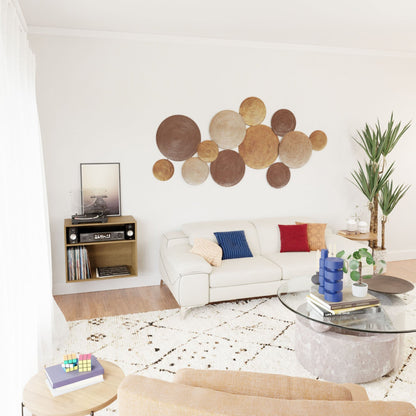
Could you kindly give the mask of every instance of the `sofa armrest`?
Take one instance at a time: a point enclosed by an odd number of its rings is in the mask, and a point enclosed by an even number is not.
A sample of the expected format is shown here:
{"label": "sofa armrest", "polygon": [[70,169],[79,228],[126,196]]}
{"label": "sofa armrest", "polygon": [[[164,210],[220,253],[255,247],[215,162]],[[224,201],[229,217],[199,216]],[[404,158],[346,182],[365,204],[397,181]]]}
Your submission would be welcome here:
{"label": "sofa armrest", "polygon": [[190,244],[178,244],[166,249],[161,252],[161,256],[162,260],[178,277],[181,276],[197,274],[209,274],[212,270],[212,266],[202,257],[196,254],[190,252],[191,248]]}
{"label": "sofa armrest", "polygon": [[135,375],[130,375],[123,380],[118,389],[118,398],[119,416],[134,416],[141,415],[164,416],[259,416],[317,416],[328,415],[347,416],[356,415],[377,416],[416,416],[416,410],[410,403],[400,402],[372,401],[340,401],[318,400],[287,400],[264,397],[240,395],[163,381]]}
{"label": "sofa armrest", "polygon": [[354,400],[355,395],[362,400],[368,397],[364,388],[358,385],[354,388],[354,396],[348,386],[318,380],[275,374],[261,373],[238,371],[202,370],[185,368],[178,371],[175,377],[175,382],[193,386],[207,388],[230,393],[274,398],[287,399],[324,400]]}

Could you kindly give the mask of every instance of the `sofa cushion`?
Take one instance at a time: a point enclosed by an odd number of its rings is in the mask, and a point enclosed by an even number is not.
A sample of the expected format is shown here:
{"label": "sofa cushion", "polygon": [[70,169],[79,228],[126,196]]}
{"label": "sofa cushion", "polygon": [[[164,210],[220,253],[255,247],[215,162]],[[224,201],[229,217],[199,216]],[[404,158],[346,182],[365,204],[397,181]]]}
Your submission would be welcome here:
{"label": "sofa cushion", "polygon": [[[327,248],[325,238],[326,223],[307,223],[307,235],[309,247],[310,250],[313,251],[319,250]],[[301,222],[296,222],[296,224],[304,224]]]}
{"label": "sofa cushion", "polygon": [[302,277],[306,275],[312,275],[313,271],[317,271],[316,252],[288,252],[284,253],[276,253],[265,255],[266,258],[274,263],[280,267],[282,271],[282,279],[289,279],[298,277]]}
{"label": "sofa cushion", "polygon": [[281,247],[280,252],[310,252],[308,241],[307,234],[307,224],[283,225],[279,224],[280,237],[281,241]]}
{"label": "sofa cushion", "polygon": [[253,257],[253,256],[248,246],[245,236],[244,231],[240,230],[238,231],[218,232],[214,232],[214,234],[217,239],[218,243],[222,250],[222,258],[223,260],[236,258]]}
{"label": "sofa cushion", "polygon": [[237,221],[213,221],[205,222],[187,223],[182,226],[182,230],[188,237],[191,245],[194,245],[194,238],[204,238],[209,239],[214,242],[217,242],[213,232],[236,231],[243,230],[249,247],[252,254],[255,256],[259,254],[260,250],[257,233],[256,229],[253,224],[248,221],[241,220],[241,221],[235,220]]}
{"label": "sofa cushion", "polygon": [[249,258],[243,258],[223,260],[220,268],[213,269],[210,275],[210,287],[223,287],[239,285],[251,284],[269,282],[281,280],[281,272],[280,268],[267,259],[261,256],[256,256]]}
{"label": "sofa cushion", "polygon": [[213,266],[217,267],[221,266],[222,255],[223,255],[222,249],[219,245],[215,243],[210,240],[201,238],[196,238],[193,246],[191,250],[191,253],[197,254],[204,258],[205,260]]}
{"label": "sofa cushion", "polygon": [[279,224],[286,225],[295,224],[296,221],[298,221],[306,223],[315,221],[311,218],[305,217],[278,217],[274,218],[263,218],[252,220],[252,222],[255,227],[257,231],[258,238],[259,244],[260,254],[264,255],[279,252],[281,247],[280,242],[280,231],[278,226]]}

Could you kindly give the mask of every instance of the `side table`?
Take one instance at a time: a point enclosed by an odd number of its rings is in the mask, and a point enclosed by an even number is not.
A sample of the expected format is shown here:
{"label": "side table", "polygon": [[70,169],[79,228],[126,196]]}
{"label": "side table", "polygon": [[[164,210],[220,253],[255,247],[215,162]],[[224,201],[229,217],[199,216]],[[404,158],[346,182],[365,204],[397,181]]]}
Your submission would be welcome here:
{"label": "side table", "polygon": [[340,230],[337,234],[348,239],[358,241],[368,241],[369,243],[372,241],[376,241],[378,236],[374,233],[369,232],[367,233],[355,233],[349,232],[346,230]]}
{"label": "side table", "polygon": [[25,407],[33,414],[37,416],[77,416],[94,415],[94,412],[104,408],[116,400],[118,387],[124,377],[124,373],[116,364],[103,360],[98,360],[104,369],[104,381],[93,385],[89,386],[55,397],[53,397],[45,382],[46,378],[45,372],[41,371],[29,380],[25,387],[23,392],[22,415],[23,416]]}

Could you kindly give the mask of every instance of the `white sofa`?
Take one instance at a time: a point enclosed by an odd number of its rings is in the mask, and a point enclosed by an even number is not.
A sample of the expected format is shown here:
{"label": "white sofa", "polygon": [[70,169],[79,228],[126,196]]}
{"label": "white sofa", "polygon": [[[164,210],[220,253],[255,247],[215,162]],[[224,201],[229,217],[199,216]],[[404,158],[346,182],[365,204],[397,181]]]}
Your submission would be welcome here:
{"label": "white sofa", "polygon": [[[275,295],[280,284],[291,279],[303,277],[308,280],[317,270],[316,252],[280,252],[280,234],[278,225],[295,224],[296,221],[310,223],[317,222],[310,218],[298,217],[285,217],[283,218],[266,218],[262,219],[201,222],[184,224],[182,230],[167,232],[162,235],[160,254],[160,270],[163,282],[167,285],[181,308],[201,306],[212,302]],[[214,232],[243,230],[253,257],[223,260],[220,267],[211,266],[203,257],[190,252],[196,238],[204,238],[217,242]],[[335,246],[337,251],[344,249],[348,253],[366,245],[339,236],[327,225],[325,235],[327,247]]]}

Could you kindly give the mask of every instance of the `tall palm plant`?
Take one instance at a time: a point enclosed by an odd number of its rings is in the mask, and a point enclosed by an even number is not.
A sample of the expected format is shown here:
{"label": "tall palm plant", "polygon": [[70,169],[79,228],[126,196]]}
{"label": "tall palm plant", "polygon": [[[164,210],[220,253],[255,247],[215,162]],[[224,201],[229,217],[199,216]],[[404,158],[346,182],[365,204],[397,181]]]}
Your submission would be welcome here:
{"label": "tall palm plant", "polygon": [[[370,225],[370,231],[378,236],[378,226],[379,194],[389,179],[393,171],[393,164],[386,168],[387,163],[386,158],[396,145],[400,139],[410,126],[410,122],[402,127],[401,122],[395,123],[392,112],[386,130],[383,131],[378,120],[374,128],[366,124],[363,130],[357,132],[358,137],[353,139],[364,151],[368,159],[364,167],[359,162],[359,167],[352,172],[352,183],[360,189],[368,201],[368,206],[371,214]],[[369,244],[374,250],[378,245],[377,239]]]}
{"label": "tall palm plant", "polygon": [[402,184],[395,187],[394,188],[393,181],[390,180],[385,183],[381,189],[379,200],[379,205],[383,215],[381,221],[382,228],[381,239],[381,249],[385,251],[385,226],[388,217],[396,206],[406,193],[411,186]]}

